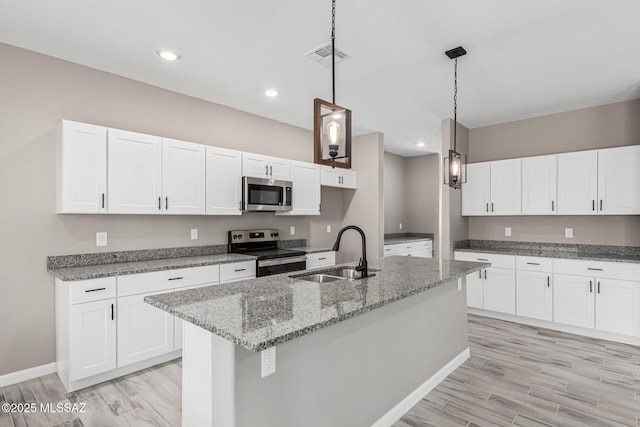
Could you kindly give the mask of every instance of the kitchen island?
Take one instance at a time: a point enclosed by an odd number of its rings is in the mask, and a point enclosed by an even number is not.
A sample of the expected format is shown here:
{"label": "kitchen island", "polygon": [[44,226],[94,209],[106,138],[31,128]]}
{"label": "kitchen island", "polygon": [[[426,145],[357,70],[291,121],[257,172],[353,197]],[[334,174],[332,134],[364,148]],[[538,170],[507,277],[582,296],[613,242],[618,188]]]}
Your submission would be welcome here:
{"label": "kitchen island", "polygon": [[[481,263],[399,257],[388,257],[383,260],[378,271],[371,269],[374,276],[358,280],[339,280],[327,283],[312,282],[285,274],[167,294],[148,296],[144,301],[185,320],[183,356],[183,426],[362,426],[391,424],[468,357],[465,276],[489,265]],[[263,378],[261,374],[261,351],[276,346],[276,372]]]}

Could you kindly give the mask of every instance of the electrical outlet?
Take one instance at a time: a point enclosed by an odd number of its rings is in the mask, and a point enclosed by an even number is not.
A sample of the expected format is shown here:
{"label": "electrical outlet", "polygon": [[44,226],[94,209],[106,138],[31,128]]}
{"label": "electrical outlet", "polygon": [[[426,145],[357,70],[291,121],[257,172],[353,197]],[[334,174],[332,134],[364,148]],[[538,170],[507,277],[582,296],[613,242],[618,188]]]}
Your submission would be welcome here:
{"label": "electrical outlet", "polygon": [[331,229],[332,229],[331,225],[327,225],[326,228],[327,233],[331,233]]}
{"label": "electrical outlet", "polygon": [[573,238],[573,228],[565,228],[565,237],[568,238]]}
{"label": "electrical outlet", "polygon": [[295,235],[295,226],[290,226],[290,235],[293,235],[291,236]]}
{"label": "electrical outlet", "polygon": [[107,232],[97,232],[96,235],[96,246],[107,246],[108,243]]}
{"label": "electrical outlet", "polygon": [[198,238],[198,229],[191,229],[191,240],[197,240]]}
{"label": "electrical outlet", "polygon": [[261,377],[263,378],[272,374],[276,372],[276,348],[277,347],[273,346],[261,352]]}
{"label": "electrical outlet", "polygon": [[505,227],[505,236],[510,237],[512,235],[512,231],[511,227]]}
{"label": "electrical outlet", "polygon": [[399,223],[399,229],[402,230],[403,226],[403,224],[401,223]]}
{"label": "electrical outlet", "polygon": [[458,278],[458,291],[461,291],[462,289],[462,278]]}

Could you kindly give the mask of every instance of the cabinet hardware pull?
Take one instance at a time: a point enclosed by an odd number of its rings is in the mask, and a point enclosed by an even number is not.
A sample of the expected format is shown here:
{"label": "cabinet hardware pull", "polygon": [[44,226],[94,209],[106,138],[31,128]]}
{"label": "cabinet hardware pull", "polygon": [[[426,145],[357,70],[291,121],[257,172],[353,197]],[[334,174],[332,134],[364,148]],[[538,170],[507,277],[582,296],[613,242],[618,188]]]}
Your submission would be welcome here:
{"label": "cabinet hardware pull", "polygon": [[86,293],[92,292],[105,290],[106,288],[102,287],[104,288],[100,288],[85,290]]}
{"label": "cabinet hardware pull", "polygon": [[317,259],[319,260],[326,260],[326,257],[321,257],[319,258]]}
{"label": "cabinet hardware pull", "polygon": [[479,278],[482,279],[482,270],[479,270]]}
{"label": "cabinet hardware pull", "polygon": [[525,264],[532,265],[541,265],[538,263],[528,262]]}
{"label": "cabinet hardware pull", "polygon": [[269,173],[268,165],[265,165],[265,173],[268,177]]}
{"label": "cabinet hardware pull", "polygon": [[603,209],[603,201],[604,200],[600,199],[600,211],[604,210]]}
{"label": "cabinet hardware pull", "polygon": [[595,211],[595,200],[592,200],[592,211]]}
{"label": "cabinet hardware pull", "polygon": [[593,281],[590,280],[590,293],[594,292],[593,291]]}
{"label": "cabinet hardware pull", "polygon": [[158,197],[158,210],[161,210],[161,197]]}
{"label": "cabinet hardware pull", "polygon": [[482,261],[488,261],[488,259],[481,258],[477,258],[477,260]]}
{"label": "cabinet hardware pull", "polygon": [[587,268],[588,270],[595,271],[603,271],[603,269],[601,268]]}
{"label": "cabinet hardware pull", "polygon": [[547,286],[550,287],[550,276],[547,276]]}
{"label": "cabinet hardware pull", "polygon": [[597,293],[600,294],[600,281],[598,281],[597,284]]}
{"label": "cabinet hardware pull", "polygon": [[487,202],[486,205],[486,212],[489,212],[489,206]]}
{"label": "cabinet hardware pull", "polygon": [[102,193],[101,196],[101,206],[104,210],[105,206],[105,193]]}
{"label": "cabinet hardware pull", "polygon": [[487,271],[485,268],[484,273],[484,278],[486,281],[487,277]]}
{"label": "cabinet hardware pull", "polygon": [[185,277],[175,277],[167,279],[170,281],[177,280],[181,280]]}
{"label": "cabinet hardware pull", "polygon": [[387,249],[385,249],[385,251],[389,251],[392,249],[389,248]]}
{"label": "cabinet hardware pull", "polygon": [[114,304],[111,304],[111,320],[114,320]]}
{"label": "cabinet hardware pull", "polygon": [[246,269],[247,268],[242,268],[240,269],[236,269],[233,271],[238,272],[245,271]]}
{"label": "cabinet hardware pull", "polygon": [[165,210],[168,210],[168,197],[165,197]]}
{"label": "cabinet hardware pull", "polygon": [[491,206],[491,212],[494,212],[494,204],[492,201]]}
{"label": "cabinet hardware pull", "polygon": [[554,210],[554,201],[552,201],[551,203],[552,207],[551,205],[552,209],[552,213]]}
{"label": "cabinet hardware pull", "polygon": [[405,247],[408,248],[408,249],[412,247],[410,246]]}
{"label": "cabinet hardware pull", "polygon": [[273,176],[272,166],[273,165],[269,166],[270,176]]}

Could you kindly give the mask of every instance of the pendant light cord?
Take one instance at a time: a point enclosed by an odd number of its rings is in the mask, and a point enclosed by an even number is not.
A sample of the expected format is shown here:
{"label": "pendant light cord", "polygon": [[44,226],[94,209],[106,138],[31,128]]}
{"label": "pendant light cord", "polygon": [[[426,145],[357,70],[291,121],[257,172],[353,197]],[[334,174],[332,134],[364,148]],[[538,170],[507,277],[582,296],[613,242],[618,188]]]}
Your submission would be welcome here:
{"label": "pendant light cord", "polygon": [[457,58],[455,58],[454,61],[454,142],[453,151],[457,153],[456,147],[456,143],[457,121]]}
{"label": "pendant light cord", "polygon": [[332,32],[331,36],[332,50],[332,102],[335,106],[336,101],[335,100],[335,18],[336,4],[336,0],[332,0]]}

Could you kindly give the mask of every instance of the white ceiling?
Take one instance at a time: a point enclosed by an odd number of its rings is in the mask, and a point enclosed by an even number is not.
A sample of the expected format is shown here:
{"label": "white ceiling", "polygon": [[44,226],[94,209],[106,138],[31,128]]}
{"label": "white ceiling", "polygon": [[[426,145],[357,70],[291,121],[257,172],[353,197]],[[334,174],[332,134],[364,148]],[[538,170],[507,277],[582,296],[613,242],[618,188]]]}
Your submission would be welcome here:
{"label": "white ceiling", "polygon": [[[461,44],[470,52],[459,60],[458,120],[469,128],[640,97],[640,0],[396,0],[337,0],[336,45],[354,57],[338,65],[336,103],[352,109],[356,132],[381,131],[385,136],[385,150],[408,157],[440,150],[441,120],[453,116],[453,63],[443,52]],[[0,0],[0,42],[8,43],[312,130],[312,100],[317,97],[331,101],[331,69],[305,58],[302,54],[330,40],[331,0],[224,0],[32,0]],[[173,48],[183,56],[175,64],[162,61],[154,54],[158,48]],[[264,96],[265,88],[276,88],[281,94],[274,100]],[[417,141],[425,141],[425,148],[416,148]]]}

